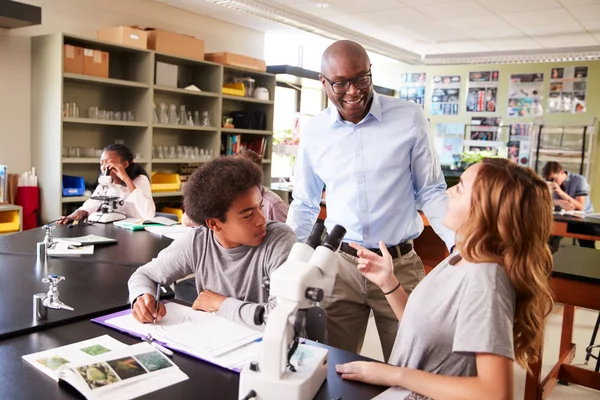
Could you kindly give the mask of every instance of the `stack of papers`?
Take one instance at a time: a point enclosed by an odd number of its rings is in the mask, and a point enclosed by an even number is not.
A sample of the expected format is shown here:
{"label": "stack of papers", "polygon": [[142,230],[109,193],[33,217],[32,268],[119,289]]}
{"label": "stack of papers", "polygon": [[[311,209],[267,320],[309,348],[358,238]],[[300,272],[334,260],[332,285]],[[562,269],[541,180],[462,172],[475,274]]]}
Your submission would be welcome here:
{"label": "stack of papers", "polygon": [[77,246],[87,245],[102,244],[108,244],[117,243],[117,240],[113,238],[104,237],[96,235],[91,234],[86,236],[74,237],[58,238],[54,238],[55,241],[60,242],[67,242],[72,245]]}
{"label": "stack of papers", "polygon": [[64,241],[59,241],[52,247],[47,249],[47,256],[70,256],[89,255],[93,254],[94,250],[94,245],[81,246],[78,244],[72,244],[68,242]]}
{"label": "stack of papers", "polygon": [[164,236],[170,238],[174,240],[178,238],[186,236],[193,228],[180,225],[167,226],[153,225],[149,225],[144,228],[146,231]]}

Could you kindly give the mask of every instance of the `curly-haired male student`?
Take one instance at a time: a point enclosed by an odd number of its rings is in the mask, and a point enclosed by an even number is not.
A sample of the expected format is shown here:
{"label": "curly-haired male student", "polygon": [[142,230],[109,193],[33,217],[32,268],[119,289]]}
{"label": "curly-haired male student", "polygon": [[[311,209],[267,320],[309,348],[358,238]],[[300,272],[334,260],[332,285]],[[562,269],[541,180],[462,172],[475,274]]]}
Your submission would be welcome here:
{"label": "curly-haired male student", "polygon": [[268,276],[285,261],[296,239],[293,230],[284,223],[267,221],[262,212],[262,170],[251,161],[240,157],[221,157],[200,167],[191,175],[184,188],[184,206],[189,217],[199,225],[184,237],[176,240],[159,254],[156,259],[137,269],[128,282],[132,312],[135,319],[141,322],[159,321],[167,312],[162,303],[156,311],[155,295],[157,284],[168,285],[191,274],[195,277],[196,286],[199,294],[191,308],[218,313],[223,317],[256,328],[253,321],[255,308],[262,304],[268,310],[274,306],[275,298],[267,298],[261,286],[264,278]]}

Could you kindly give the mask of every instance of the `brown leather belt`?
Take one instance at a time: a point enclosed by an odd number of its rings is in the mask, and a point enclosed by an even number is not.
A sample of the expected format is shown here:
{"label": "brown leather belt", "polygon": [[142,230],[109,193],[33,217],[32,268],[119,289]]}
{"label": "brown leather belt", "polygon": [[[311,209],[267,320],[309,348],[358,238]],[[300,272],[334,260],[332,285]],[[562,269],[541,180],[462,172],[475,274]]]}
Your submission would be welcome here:
{"label": "brown leather belt", "polygon": [[[409,253],[413,248],[412,244],[408,242],[404,242],[399,244],[395,246],[391,246],[387,247],[387,249],[393,259],[403,256]],[[348,243],[342,242],[340,249],[343,252],[354,257],[357,257],[357,253],[355,249],[351,247]],[[381,252],[379,248],[369,248],[369,250],[381,256]],[[398,255],[398,249],[401,252]]]}

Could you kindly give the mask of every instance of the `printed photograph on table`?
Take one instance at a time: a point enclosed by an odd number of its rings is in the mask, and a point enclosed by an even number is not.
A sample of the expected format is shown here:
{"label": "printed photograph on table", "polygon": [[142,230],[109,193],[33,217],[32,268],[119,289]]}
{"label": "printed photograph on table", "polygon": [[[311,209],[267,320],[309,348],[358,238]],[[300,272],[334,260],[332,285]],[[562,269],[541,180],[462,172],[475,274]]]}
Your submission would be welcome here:
{"label": "printed photograph on table", "polygon": [[458,115],[458,111],[460,95],[461,76],[433,76],[433,89],[431,101],[430,113],[432,116],[437,115]]}
{"label": "printed photograph on table", "polygon": [[495,112],[497,107],[497,91],[499,76],[499,71],[473,71],[469,73],[468,91],[466,109],[467,112]]}
{"label": "printed photograph on table", "polygon": [[399,98],[406,101],[411,101],[424,107],[426,80],[426,73],[405,73],[400,75],[400,79]]}
{"label": "printed photograph on table", "polygon": [[572,67],[552,68],[550,76],[550,91],[547,102],[547,113],[581,113],[586,111],[586,101],[587,81],[588,67]]}
{"label": "printed photograph on table", "polygon": [[97,363],[78,367],[77,370],[88,386],[93,389],[106,386],[120,381],[120,379],[109,366],[106,362]]}
{"label": "printed photograph on table", "polygon": [[544,73],[530,73],[528,74],[512,74],[510,78],[508,98],[508,107],[507,112],[509,117],[537,117],[543,114],[542,100],[543,98],[542,94]]}

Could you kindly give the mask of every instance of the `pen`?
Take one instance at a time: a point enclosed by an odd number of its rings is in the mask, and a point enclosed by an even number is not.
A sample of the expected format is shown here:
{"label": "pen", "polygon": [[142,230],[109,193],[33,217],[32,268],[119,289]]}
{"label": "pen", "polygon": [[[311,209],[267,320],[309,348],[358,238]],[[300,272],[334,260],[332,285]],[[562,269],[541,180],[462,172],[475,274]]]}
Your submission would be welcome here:
{"label": "pen", "polygon": [[173,355],[173,352],[165,347],[153,341],[150,341],[149,344],[164,354],[170,357],[174,356]]}
{"label": "pen", "polygon": [[158,283],[157,287],[155,299],[156,299],[155,310],[155,315],[153,323],[156,323],[156,316],[158,315],[159,303],[160,293],[161,289],[161,285],[159,284]]}

